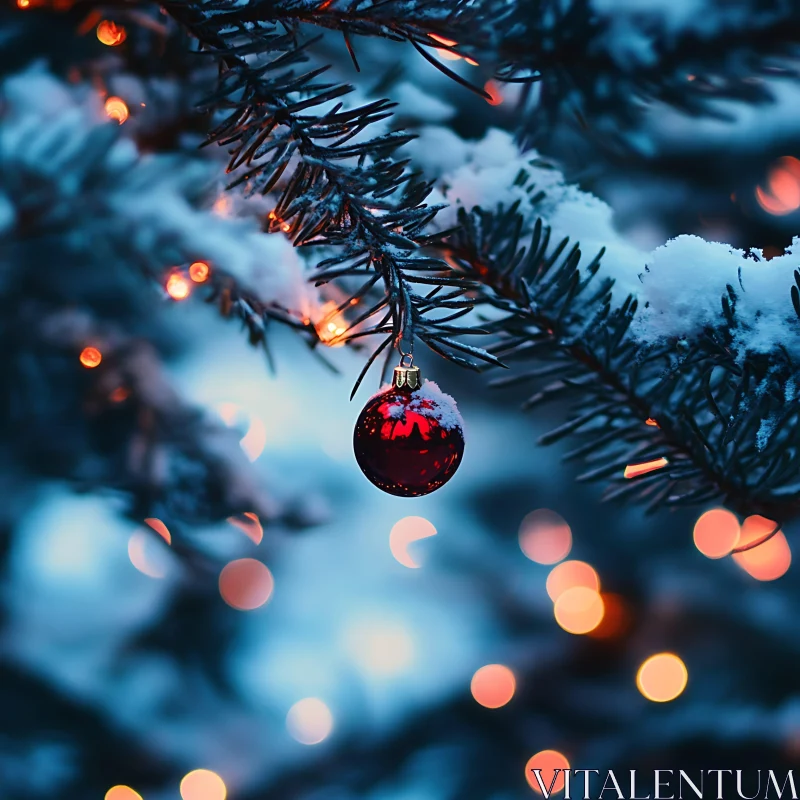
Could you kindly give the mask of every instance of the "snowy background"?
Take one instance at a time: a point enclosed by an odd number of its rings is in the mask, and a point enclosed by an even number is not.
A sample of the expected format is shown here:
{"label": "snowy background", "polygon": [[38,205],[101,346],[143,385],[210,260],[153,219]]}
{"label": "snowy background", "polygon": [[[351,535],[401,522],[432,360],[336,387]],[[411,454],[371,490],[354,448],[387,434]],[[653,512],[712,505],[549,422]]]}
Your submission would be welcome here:
{"label": "snowy background", "polygon": [[[59,56],[29,51],[31,24],[10,8],[0,20],[0,45],[9,48],[0,129],[0,262],[26,277],[3,280],[4,428],[0,651],[0,799],[102,799],[113,786],[127,786],[149,800],[221,800],[220,778],[231,800],[516,800],[535,796],[524,775],[533,754],[555,749],[575,768],[795,768],[800,758],[800,587],[789,555],[797,541],[794,527],[764,558],[784,570],[776,580],[759,581],[732,559],[708,560],[692,539],[702,509],[645,517],[639,510],[599,504],[600,488],[578,484],[558,449],[537,447],[536,438],[559,420],[558,409],[530,416],[519,411],[522,393],[488,389],[487,379],[423,357],[423,373],[457,398],[466,426],[466,454],[457,476],[432,496],[410,500],[383,495],[362,477],[352,453],[352,425],[379,380],[372,374],[352,403],[347,397],[366,356],[343,347],[329,349],[334,375],[287,330],[273,334],[274,373],[240,330],[201,301],[201,287],[181,302],[152,287],[131,267],[157,253],[169,264],[206,257],[261,295],[320,318],[327,299],[304,284],[306,265],[282,234],[261,235],[255,218],[269,206],[221,193],[223,161],[214,151],[195,152],[200,136],[189,131],[165,148],[142,145],[150,128],[181,114],[191,93],[140,75],[128,64],[104,65],[105,95],[89,80],[68,83]],[[604,148],[602,118],[588,134],[563,121],[535,145],[556,167],[531,166],[531,180],[548,194],[540,212],[558,235],[581,241],[585,254],[607,247],[605,267],[648,302],[637,336],[688,335],[718,314],[726,283],[743,282],[741,347],[799,346],[789,295],[800,248],[800,123],[797,80],[766,77],[776,98],[772,106],[727,102],[728,120],[692,117],[656,104],[621,134],[630,149]],[[250,501],[251,516],[211,522],[189,513],[147,525],[123,489],[104,477],[119,466],[100,441],[110,428],[78,430],[63,409],[92,416],[82,398],[89,372],[76,365],[86,331],[104,344],[104,357],[146,341],[141,390],[158,413],[171,406],[196,409],[205,450],[234,462],[223,492]],[[398,118],[421,134],[408,154],[437,183],[434,196],[452,204],[493,206],[525,196],[510,184],[537,153],[520,153],[512,138],[516,90],[494,86],[496,106],[467,94],[402,47],[369,40],[358,47],[362,63],[395,64],[358,92],[361,99],[387,93],[399,102]],[[606,43],[626,64],[646,63],[653,14],[667,37],[690,27],[741,29],[762,12],[744,3],[595,1],[611,21]],[[590,563],[607,595],[608,628],[594,636],[572,634],[559,625],[545,584],[556,560]],[[651,703],[637,686],[637,670],[650,655],[675,652],[689,671],[687,689],[669,703]],[[523,552],[526,515],[545,508],[564,519],[549,529],[557,548],[569,526],[570,543],[544,565]],[[493,663],[507,666],[516,678],[514,695],[499,709],[484,708],[472,683],[476,670]],[[155,469],[164,485],[190,496],[208,477],[162,451]],[[114,92],[134,110],[105,156],[92,133],[105,128],[103,98]],[[340,40],[323,40],[340,76],[355,80]],[[252,558],[269,568],[226,581],[224,569]],[[72,181],[81,153],[93,155],[91,182]],[[407,552],[390,533],[404,519],[412,528]],[[482,84],[489,76],[462,61],[450,66]],[[32,209],[41,226],[29,240],[19,234]],[[36,22],[65,35],[60,19]],[[84,208],[85,186],[101,187]],[[121,789],[108,800],[136,800]]]}

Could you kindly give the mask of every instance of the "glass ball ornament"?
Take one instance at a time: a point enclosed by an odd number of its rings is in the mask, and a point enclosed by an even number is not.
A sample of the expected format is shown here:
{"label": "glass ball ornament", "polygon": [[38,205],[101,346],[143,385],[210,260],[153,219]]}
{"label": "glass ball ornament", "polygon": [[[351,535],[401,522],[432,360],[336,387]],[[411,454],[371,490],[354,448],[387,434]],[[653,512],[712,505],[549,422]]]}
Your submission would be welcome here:
{"label": "glass ball ornament", "polygon": [[355,426],[353,441],[356,460],[363,473],[375,486],[392,495],[403,497],[417,497],[431,493],[446,483],[455,473],[462,459],[464,448],[463,422],[454,399],[441,391],[435,383],[427,380],[422,382],[418,367],[395,367],[393,384],[372,397],[361,412]]}

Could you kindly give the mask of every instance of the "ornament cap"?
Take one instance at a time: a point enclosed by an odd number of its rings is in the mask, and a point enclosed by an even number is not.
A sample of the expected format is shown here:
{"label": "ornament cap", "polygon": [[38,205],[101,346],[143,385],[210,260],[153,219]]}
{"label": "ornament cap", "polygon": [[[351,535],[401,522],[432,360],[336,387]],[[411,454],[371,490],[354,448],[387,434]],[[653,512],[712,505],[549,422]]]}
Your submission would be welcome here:
{"label": "ornament cap", "polygon": [[413,390],[420,388],[422,382],[420,369],[418,367],[401,365],[394,368],[393,383],[394,388],[406,388]]}

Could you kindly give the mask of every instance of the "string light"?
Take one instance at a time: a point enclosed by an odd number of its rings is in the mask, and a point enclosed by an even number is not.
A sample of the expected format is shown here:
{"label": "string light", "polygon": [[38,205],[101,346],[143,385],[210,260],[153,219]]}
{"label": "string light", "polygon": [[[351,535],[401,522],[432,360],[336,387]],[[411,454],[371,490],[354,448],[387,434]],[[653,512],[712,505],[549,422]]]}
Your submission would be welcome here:
{"label": "string light", "polygon": [[490,105],[495,106],[502,104],[504,98],[499,85],[496,81],[490,79],[485,83],[484,88],[485,92],[490,96],[486,100]]}
{"label": "string light", "polygon": [[210,269],[208,264],[201,261],[192,263],[189,269],[189,278],[196,283],[201,283],[207,280],[210,273]]}
{"label": "string light", "polygon": [[98,40],[103,44],[109,46],[117,46],[123,43],[127,38],[127,32],[124,26],[118,25],[114,22],[109,20],[103,20],[97,25],[96,33]]}
{"label": "string light", "polygon": [[648,473],[662,468],[669,463],[668,458],[662,457],[651,461],[626,466],[624,473],[625,479],[631,479]]}
{"label": "string light", "polygon": [[125,102],[120,97],[112,96],[105,101],[105,111],[108,117],[115,120],[121,125],[129,118],[129,109]]}
{"label": "string light", "polygon": [[187,298],[191,291],[191,287],[188,281],[179,273],[174,273],[169,276],[166,285],[166,290],[170,297],[175,300],[181,300]]}
{"label": "string light", "polygon": [[87,368],[95,368],[100,365],[102,358],[102,354],[96,347],[88,346],[81,351],[79,358],[81,364]]}
{"label": "string light", "polygon": [[688,681],[688,671],[683,661],[676,655],[672,653],[658,653],[645,660],[638,670],[636,681],[637,687],[644,697],[654,702],[669,702],[677,698],[684,690]]}

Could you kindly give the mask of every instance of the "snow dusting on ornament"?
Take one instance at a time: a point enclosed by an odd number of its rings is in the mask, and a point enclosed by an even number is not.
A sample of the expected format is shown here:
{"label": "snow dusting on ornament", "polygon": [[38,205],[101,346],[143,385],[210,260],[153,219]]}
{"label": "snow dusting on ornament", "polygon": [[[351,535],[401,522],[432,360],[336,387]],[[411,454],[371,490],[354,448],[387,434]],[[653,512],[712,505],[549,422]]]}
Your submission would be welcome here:
{"label": "snow dusting on ornament", "polygon": [[[387,493],[405,497],[421,496],[436,490],[449,480],[458,468],[464,451],[463,421],[454,399],[441,391],[437,384],[427,380],[420,386],[419,371],[414,368],[399,368],[395,375],[395,382],[370,398],[360,415],[354,431],[354,450],[359,467],[371,482]],[[398,371],[402,380],[409,380],[404,384],[398,383]]]}

